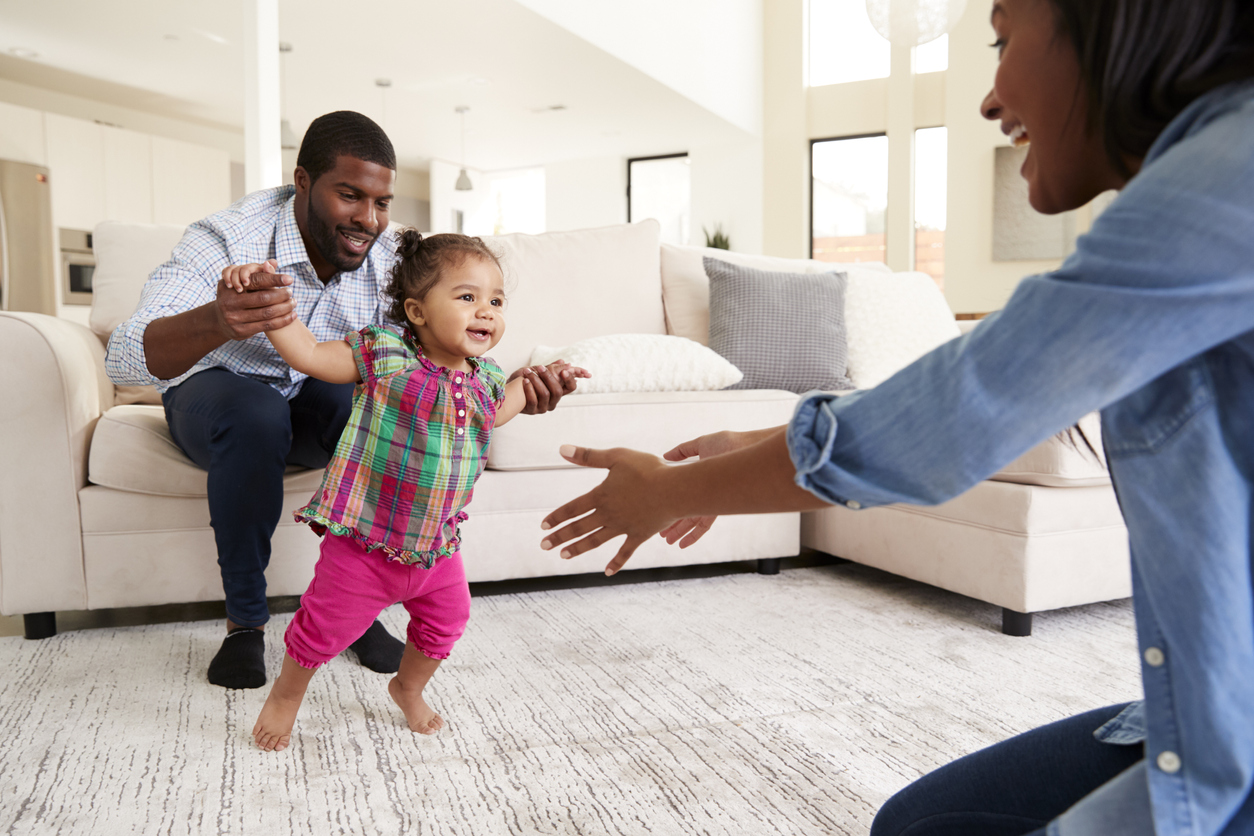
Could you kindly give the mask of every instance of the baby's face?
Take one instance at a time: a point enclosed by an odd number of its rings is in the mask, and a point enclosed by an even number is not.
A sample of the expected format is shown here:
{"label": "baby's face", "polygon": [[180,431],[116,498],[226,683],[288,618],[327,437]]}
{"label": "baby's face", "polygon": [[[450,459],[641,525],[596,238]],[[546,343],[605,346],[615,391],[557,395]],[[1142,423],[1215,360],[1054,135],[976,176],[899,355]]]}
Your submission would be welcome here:
{"label": "baby's face", "polygon": [[421,301],[410,299],[405,302],[406,312],[429,359],[438,364],[451,368],[468,369],[466,358],[482,356],[499,342],[505,330],[503,311],[505,301],[503,275],[495,263],[471,256],[455,268],[446,268],[438,282]]}

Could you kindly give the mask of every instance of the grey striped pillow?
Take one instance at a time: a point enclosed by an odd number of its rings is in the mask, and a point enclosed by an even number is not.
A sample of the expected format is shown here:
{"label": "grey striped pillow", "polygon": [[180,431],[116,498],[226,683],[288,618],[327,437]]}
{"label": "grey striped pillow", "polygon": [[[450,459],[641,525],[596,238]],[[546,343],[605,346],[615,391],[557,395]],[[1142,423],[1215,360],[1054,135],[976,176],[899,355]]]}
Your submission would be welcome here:
{"label": "grey striped pillow", "polygon": [[843,272],[799,274],[755,270],[706,257],[702,260],[710,285],[710,309],[709,346],[743,372],[744,378],[729,389],[780,389],[800,393],[816,390],[843,390],[855,388],[848,378],[844,306],[847,277]]}

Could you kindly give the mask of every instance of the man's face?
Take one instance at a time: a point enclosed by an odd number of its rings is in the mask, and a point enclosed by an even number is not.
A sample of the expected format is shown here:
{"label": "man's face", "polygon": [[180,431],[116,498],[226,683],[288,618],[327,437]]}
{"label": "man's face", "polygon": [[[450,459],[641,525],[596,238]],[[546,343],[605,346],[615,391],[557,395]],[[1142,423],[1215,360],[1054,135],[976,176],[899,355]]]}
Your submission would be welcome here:
{"label": "man's face", "polygon": [[378,236],[387,227],[396,173],[387,167],[341,154],[335,167],[311,183],[304,169],[297,168],[298,211],[297,218],[311,260],[319,276],[325,281],[336,273],[353,271],[360,267]]}

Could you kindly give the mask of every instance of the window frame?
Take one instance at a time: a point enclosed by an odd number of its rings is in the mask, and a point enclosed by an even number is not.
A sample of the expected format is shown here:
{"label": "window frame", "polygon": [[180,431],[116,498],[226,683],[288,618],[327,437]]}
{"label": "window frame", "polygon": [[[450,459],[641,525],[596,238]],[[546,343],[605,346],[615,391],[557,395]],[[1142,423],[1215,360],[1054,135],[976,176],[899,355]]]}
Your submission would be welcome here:
{"label": "window frame", "polygon": [[687,151],[672,153],[638,157],[632,157],[627,159],[627,182],[626,191],[627,213],[627,222],[632,223],[632,164],[638,162],[643,162],[667,159],[688,158],[691,154]]}
{"label": "window frame", "polygon": [[[814,204],[815,195],[813,167],[813,160],[814,146],[819,143],[836,141],[883,137],[887,139],[887,130],[865,133],[816,138],[810,138],[809,143],[809,151],[807,159],[809,199],[808,224],[808,256],[812,261],[814,257],[814,230],[813,226],[815,209]],[[885,231],[885,247],[887,252],[888,230],[886,226]]]}

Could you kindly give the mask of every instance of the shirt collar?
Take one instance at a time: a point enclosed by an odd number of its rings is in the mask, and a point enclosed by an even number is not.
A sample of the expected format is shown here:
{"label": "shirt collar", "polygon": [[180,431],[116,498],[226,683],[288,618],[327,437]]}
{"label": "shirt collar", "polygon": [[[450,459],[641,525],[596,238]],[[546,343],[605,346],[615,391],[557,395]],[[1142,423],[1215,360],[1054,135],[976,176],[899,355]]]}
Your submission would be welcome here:
{"label": "shirt collar", "polygon": [[419,362],[428,372],[450,377],[455,374],[461,374],[471,379],[476,383],[481,383],[480,374],[481,366],[477,358],[471,357],[466,358],[472,369],[468,372],[461,372],[436,364],[427,357],[411,326],[407,324],[402,330],[402,335],[405,342],[415,354]]}
{"label": "shirt collar", "polygon": [[275,255],[279,272],[284,272],[284,268],[304,264],[312,265],[295,218],[294,207],[296,196],[294,192],[280,210],[280,218],[276,236]]}

